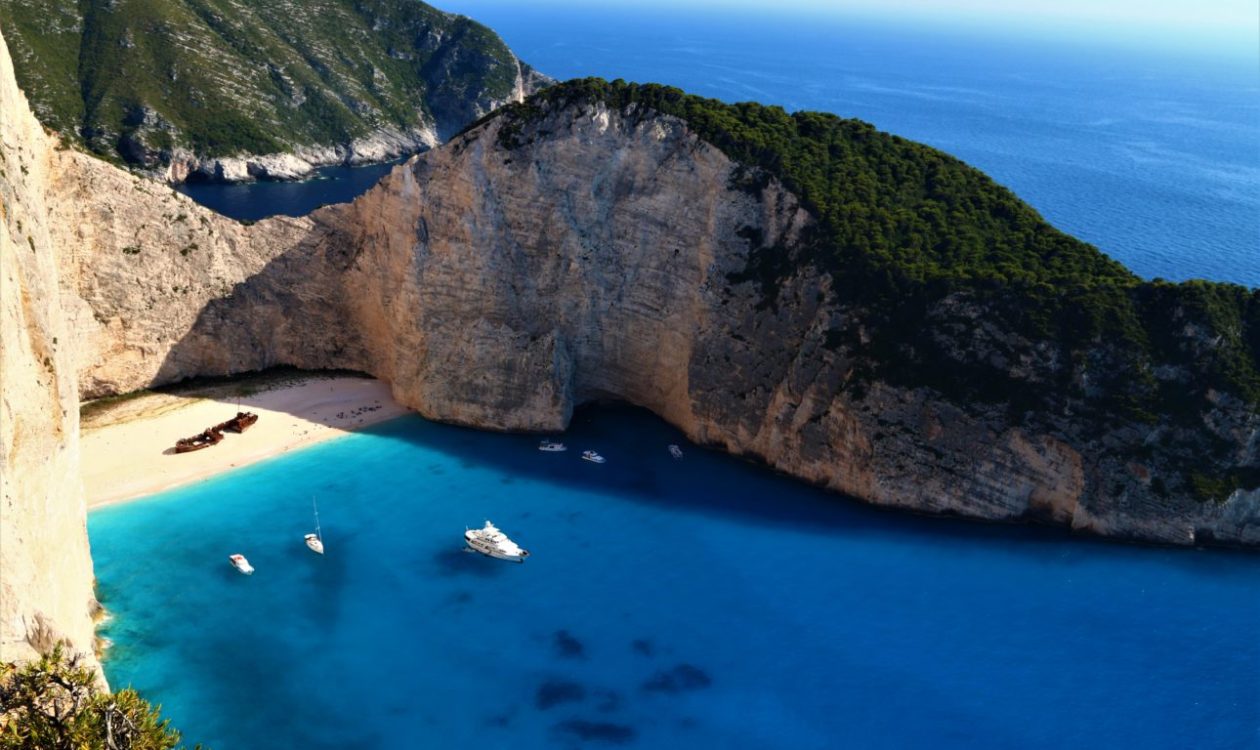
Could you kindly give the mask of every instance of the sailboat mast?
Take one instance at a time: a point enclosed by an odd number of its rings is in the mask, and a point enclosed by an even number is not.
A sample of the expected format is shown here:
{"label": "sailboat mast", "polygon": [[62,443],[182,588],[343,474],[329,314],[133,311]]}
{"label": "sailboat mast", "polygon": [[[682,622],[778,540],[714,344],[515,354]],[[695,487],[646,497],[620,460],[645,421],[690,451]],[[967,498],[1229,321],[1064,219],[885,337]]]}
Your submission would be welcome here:
{"label": "sailboat mast", "polygon": [[317,530],[316,528],[316,533],[317,537],[322,541],[322,535],[320,527],[317,504],[315,499],[313,496],[312,500]]}

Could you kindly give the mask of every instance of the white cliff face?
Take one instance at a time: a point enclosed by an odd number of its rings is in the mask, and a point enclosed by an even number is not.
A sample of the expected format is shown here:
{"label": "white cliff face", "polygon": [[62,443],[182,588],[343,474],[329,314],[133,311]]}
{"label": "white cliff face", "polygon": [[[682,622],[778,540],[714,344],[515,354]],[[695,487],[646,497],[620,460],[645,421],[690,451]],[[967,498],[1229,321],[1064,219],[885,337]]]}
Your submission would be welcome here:
{"label": "white cliff face", "polygon": [[623,398],[651,409],[677,424],[693,421],[688,375],[698,337],[726,323],[719,314],[726,274],[743,267],[749,249],[740,229],[752,225],[772,240],[792,241],[810,219],[791,196],[775,185],[758,197],[727,187],[734,165],[718,150],[698,141],[679,120],[661,118],[634,124],[597,106],[573,119],[563,114],[555,126],[569,128],[564,138],[542,139],[530,149],[509,155],[498,148],[493,127],[416,161],[414,168],[395,171],[372,195],[342,213],[351,225],[367,228],[345,282],[353,289],[391,285],[390,294],[353,294],[353,317],[391,331],[392,350],[374,353],[374,369],[393,382],[397,398],[433,418],[503,429],[558,429],[566,424],[575,405],[594,398]]}
{"label": "white cliff face", "polygon": [[47,196],[57,161],[53,141],[43,132],[16,86],[6,45],[0,40],[0,661],[27,659],[61,639],[90,656],[93,651],[93,576],[85,524],[85,504],[79,472],[78,398],[71,338],[60,303],[58,261],[60,250],[49,232]]}
{"label": "white cliff face", "polygon": [[216,344],[189,362],[170,355],[172,347],[189,335],[203,308],[215,300],[229,297],[241,282],[262,271],[269,261],[296,245],[311,232],[310,220],[279,217],[248,227],[214,213],[166,187],[68,149],[56,153],[52,196],[48,209],[55,244],[64,250],[60,256],[64,311],[70,322],[71,351],[83,398],[128,391],[153,383],[229,370],[231,343]]}

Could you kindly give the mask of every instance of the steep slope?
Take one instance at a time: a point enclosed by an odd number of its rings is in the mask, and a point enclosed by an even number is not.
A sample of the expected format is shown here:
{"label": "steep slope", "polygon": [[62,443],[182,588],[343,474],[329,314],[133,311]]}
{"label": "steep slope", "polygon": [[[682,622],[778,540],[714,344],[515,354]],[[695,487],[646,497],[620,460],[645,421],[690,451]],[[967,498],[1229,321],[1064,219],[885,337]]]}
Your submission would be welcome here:
{"label": "steep slope", "polygon": [[505,102],[517,100],[546,80],[519,61],[493,31],[464,17],[444,13],[414,0],[286,0],[282,2],[242,3],[231,0],[94,0],[69,4],[52,0],[0,0],[0,18],[16,61],[19,80],[43,122],[97,154],[165,174],[175,182],[189,177],[228,180],[299,177],[320,164],[381,160],[435,145],[469,122]]}
{"label": "steep slope", "polygon": [[7,51],[0,42],[0,662],[26,658],[66,637],[78,651],[93,653],[93,576],[85,525],[85,507],[79,470],[77,385],[68,332],[58,296],[58,249],[50,237],[46,196],[56,162],[51,140],[46,137],[16,86]]}
{"label": "steep slope", "polygon": [[[1256,363],[1256,293],[1224,284],[1145,285],[1095,250],[1055,231],[1005,190],[944,154],[835,118],[698,100],[667,89],[580,82],[556,87],[481,122],[442,147],[414,159],[353,204],[242,228],[169,195],[146,196],[143,208],[99,198],[127,193],[115,172],[75,166],[56,225],[80,227],[64,245],[89,247],[71,273],[83,392],[97,396],[197,374],[224,374],[281,365],[360,368],[390,381],[399,400],[429,417],[493,429],[546,430],[563,428],[576,404],[600,398],[621,398],[653,410],[702,443],[718,446],[869,502],[987,519],[1047,521],[1098,534],[1171,543],[1260,544],[1260,420],[1252,387]],[[856,198],[832,201],[853,185]]]}

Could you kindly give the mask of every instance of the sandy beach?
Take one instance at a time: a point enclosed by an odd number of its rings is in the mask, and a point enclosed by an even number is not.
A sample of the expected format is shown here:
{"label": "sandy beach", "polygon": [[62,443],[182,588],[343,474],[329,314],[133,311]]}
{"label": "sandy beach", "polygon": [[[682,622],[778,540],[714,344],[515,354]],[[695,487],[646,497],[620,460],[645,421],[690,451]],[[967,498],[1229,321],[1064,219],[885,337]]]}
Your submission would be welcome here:
{"label": "sandy beach", "polygon": [[[352,432],[372,424],[410,413],[392,399],[388,386],[377,380],[358,377],[295,374],[282,378],[263,376],[171,393],[150,393],[89,410],[82,421],[81,452],[84,484],[89,508],[123,501],[203,479],[225,471]],[[241,410],[259,414],[259,421],[242,434],[226,433],[220,444],[190,453],[174,454],[173,447],[178,438],[191,436],[236,415],[238,402]]]}

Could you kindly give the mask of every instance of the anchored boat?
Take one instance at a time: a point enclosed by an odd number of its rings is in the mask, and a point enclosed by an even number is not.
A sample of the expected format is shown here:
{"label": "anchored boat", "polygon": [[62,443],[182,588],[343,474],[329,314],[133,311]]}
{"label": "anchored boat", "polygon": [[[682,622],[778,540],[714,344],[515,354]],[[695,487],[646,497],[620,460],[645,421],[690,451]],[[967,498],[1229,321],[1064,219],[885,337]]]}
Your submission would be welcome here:
{"label": "anchored boat", "polygon": [[582,459],[591,462],[599,464],[605,463],[606,459],[596,451],[588,450],[582,453]]}
{"label": "anchored boat", "polygon": [[466,529],[464,536],[468,549],[493,558],[522,563],[530,553],[520,547],[488,520],[482,529]]}
{"label": "anchored boat", "polygon": [[314,552],[318,554],[324,554],[324,545],[322,541],[322,535],[319,520],[318,511],[315,498],[312,498],[313,508],[316,526],[316,531],[313,533],[309,533],[304,536],[306,546]]}
{"label": "anchored boat", "polygon": [[668,447],[669,452],[674,459],[679,460],[683,458],[683,452],[679,446],[675,444],[670,444]]}
{"label": "anchored boat", "polygon": [[537,449],[544,452],[562,452],[567,451],[567,446],[563,443],[547,440],[542,440]]}
{"label": "anchored boat", "polygon": [[253,575],[254,569],[244,555],[237,553],[229,556],[229,560],[232,566],[245,575]]}

